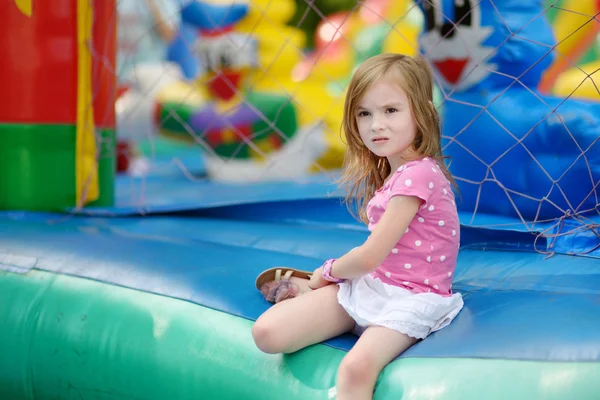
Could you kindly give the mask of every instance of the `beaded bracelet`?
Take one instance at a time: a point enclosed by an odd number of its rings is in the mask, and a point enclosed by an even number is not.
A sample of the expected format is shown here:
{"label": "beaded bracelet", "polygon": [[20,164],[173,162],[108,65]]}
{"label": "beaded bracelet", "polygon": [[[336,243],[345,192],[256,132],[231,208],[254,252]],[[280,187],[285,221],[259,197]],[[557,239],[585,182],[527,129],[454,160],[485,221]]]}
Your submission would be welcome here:
{"label": "beaded bracelet", "polygon": [[330,282],[336,283],[340,283],[344,281],[344,279],[342,279],[336,278],[331,275],[331,272],[333,264],[336,260],[337,259],[330,259],[325,262],[322,267],[322,277],[326,280]]}

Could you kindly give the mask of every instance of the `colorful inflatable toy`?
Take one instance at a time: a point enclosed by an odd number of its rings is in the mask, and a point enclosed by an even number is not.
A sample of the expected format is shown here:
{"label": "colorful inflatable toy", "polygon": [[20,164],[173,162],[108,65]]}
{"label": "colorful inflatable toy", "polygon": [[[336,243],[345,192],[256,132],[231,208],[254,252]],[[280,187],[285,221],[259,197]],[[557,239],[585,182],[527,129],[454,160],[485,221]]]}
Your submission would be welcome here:
{"label": "colorful inflatable toy", "polygon": [[[572,0],[547,1],[546,7],[553,11],[551,21],[556,41],[556,46],[554,52],[556,56],[549,68],[545,71],[539,85],[539,89],[544,93],[550,93],[561,96],[567,96],[573,94],[577,97],[598,100],[600,95],[594,96],[590,90],[593,85],[590,79],[583,84],[583,88],[579,87],[583,80],[587,75],[576,67],[585,53],[595,46],[600,30],[600,24],[594,20],[600,10],[600,2],[593,0],[588,1]],[[594,63],[581,69],[593,72]]]}
{"label": "colorful inflatable toy", "polygon": [[162,134],[191,142],[201,143],[204,148],[207,173],[212,179],[240,181],[285,178],[305,175],[321,168],[339,168],[342,163],[344,148],[339,132],[341,121],[341,100],[328,94],[327,90],[316,81],[294,82],[291,71],[301,58],[305,39],[300,30],[285,25],[295,10],[293,0],[270,1],[261,0],[245,3],[191,1],[184,6],[181,13],[182,25],[180,34],[169,50],[169,60],[180,65],[186,79],[167,86],[157,96],[156,121]]}
{"label": "colorful inflatable toy", "polygon": [[594,21],[594,17],[600,12],[600,2],[580,2],[572,0],[563,0],[560,5],[562,11],[556,13],[556,17],[553,21],[553,27],[559,44],[556,50],[560,55],[546,74],[540,86],[540,90],[550,90],[553,95],[597,101],[600,101],[600,34],[600,24]]}
{"label": "colorful inflatable toy", "polygon": [[[425,4],[426,23],[420,42],[446,95],[443,129],[445,154],[451,157],[451,172],[457,177],[462,199],[459,208],[465,211],[515,216],[527,220],[551,219],[597,207],[598,199],[595,191],[600,177],[600,146],[597,142],[600,132],[600,104],[573,99],[545,96],[536,91],[541,75],[552,62],[547,49],[555,43],[551,26],[543,16],[540,2],[532,0],[477,1],[467,0],[460,2],[442,1],[440,9]],[[519,37],[513,34],[519,29]]]}
{"label": "colorful inflatable toy", "polygon": [[574,98],[585,99],[600,102],[600,59],[568,70],[559,75],[552,89],[552,93],[556,95],[565,97],[570,96]]}
{"label": "colorful inflatable toy", "polygon": [[63,0],[58,7],[54,2],[23,0],[4,0],[0,6],[0,46],[3,55],[0,70],[2,82],[0,116],[0,209],[43,210],[61,211],[67,208],[91,205],[108,206],[114,202],[114,148],[115,124],[114,107],[115,77],[110,65],[114,65],[115,36],[108,18],[114,11],[115,1]]}
{"label": "colorful inflatable toy", "polygon": [[329,16],[318,25],[315,34],[315,50],[308,55],[294,68],[293,75],[295,80],[302,81],[308,78],[321,80],[337,96],[342,96],[353,71],[356,66],[367,58],[383,52],[393,52],[407,54],[415,54],[418,49],[418,34],[420,30],[420,20],[414,16],[418,10],[411,1],[403,0],[394,1],[386,0],[369,0],[364,2],[354,11],[337,13]]}

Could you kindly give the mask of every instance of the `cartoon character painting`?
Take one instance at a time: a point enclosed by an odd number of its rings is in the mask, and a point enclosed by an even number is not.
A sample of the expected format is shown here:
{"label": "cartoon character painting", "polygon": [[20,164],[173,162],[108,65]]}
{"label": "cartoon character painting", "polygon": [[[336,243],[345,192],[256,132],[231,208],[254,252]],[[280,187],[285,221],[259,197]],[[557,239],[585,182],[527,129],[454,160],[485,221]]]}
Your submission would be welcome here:
{"label": "cartoon character painting", "polygon": [[421,3],[425,24],[420,40],[421,49],[433,68],[438,82],[446,97],[443,116],[444,154],[451,157],[450,170],[457,179],[462,199],[458,209],[469,212],[498,214],[539,221],[595,209],[598,204],[597,186],[600,178],[600,104],[588,101],[542,95],[536,89],[542,74],[552,62],[552,51],[555,41],[551,27],[543,12],[541,0],[427,0]]}

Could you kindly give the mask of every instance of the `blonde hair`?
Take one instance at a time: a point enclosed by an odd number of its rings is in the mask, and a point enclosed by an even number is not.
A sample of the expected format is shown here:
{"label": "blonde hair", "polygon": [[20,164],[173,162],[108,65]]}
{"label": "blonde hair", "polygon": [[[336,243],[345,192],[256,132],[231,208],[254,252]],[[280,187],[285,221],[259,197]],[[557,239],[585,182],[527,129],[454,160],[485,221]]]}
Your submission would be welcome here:
{"label": "blonde hair", "polygon": [[347,149],[344,161],[344,172],[339,182],[347,187],[346,202],[351,213],[363,222],[368,223],[366,212],[367,202],[382,185],[392,171],[387,158],[377,156],[366,147],[359,134],[356,118],[360,101],[372,85],[384,79],[388,79],[403,88],[409,100],[411,112],[415,119],[417,130],[412,146],[415,154],[421,157],[430,157],[436,160],[447,179],[456,187],[454,180],[444,162],[441,147],[441,133],[439,115],[433,104],[433,75],[427,62],[419,56],[413,57],[400,54],[381,54],[365,60],[355,72],[350,82],[345,100],[342,125],[347,145]]}

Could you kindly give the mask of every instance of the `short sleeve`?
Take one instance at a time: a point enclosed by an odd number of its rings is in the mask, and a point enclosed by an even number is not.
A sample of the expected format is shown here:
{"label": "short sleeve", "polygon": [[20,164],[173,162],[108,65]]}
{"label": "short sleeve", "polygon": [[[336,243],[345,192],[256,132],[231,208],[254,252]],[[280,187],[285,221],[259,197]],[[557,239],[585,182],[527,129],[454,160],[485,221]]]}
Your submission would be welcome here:
{"label": "short sleeve", "polygon": [[411,165],[406,165],[400,168],[392,179],[387,193],[389,198],[400,195],[407,196],[414,196],[420,198],[427,204],[436,186],[440,183],[439,175],[441,172],[434,167],[432,163],[424,161],[419,162]]}

